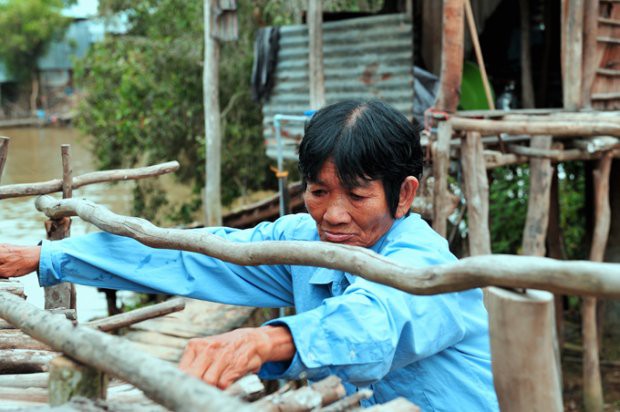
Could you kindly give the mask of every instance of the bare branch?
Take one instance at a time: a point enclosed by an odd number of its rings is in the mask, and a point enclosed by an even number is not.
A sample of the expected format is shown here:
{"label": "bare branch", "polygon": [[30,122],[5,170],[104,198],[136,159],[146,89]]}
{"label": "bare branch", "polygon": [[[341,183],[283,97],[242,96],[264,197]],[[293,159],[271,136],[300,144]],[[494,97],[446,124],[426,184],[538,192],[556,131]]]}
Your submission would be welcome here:
{"label": "bare branch", "polygon": [[[156,165],[132,169],[124,169],[105,171],[93,172],[78,176],[73,178],[72,190],[84,186],[99,183],[141,179],[165,174],[175,172],[179,167],[179,162],[173,161]],[[62,179],[55,179],[46,182],[0,186],[0,199],[39,195],[62,191],[63,187]]]}
{"label": "bare branch", "polygon": [[112,316],[86,323],[85,325],[107,332],[118,329],[149,319],[165,315],[171,313],[183,310],[185,307],[185,301],[181,298],[176,298],[161,303]]}
{"label": "bare branch", "polygon": [[200,230],[162,229],[143,219],[118,215],[101,206],[85,200],[70,199],[58,201],[48,195],[36,199],[36,208],[53,218],[77,215],[107,232],[133,238],[150,247],[192,251],[205,254],[233,263],[242,265],[285,264],[317,266],[340,270],[359,275],[368,280],[388,285],[410,293],[427,295],[490,286],[542,289],[557,293],[615,298],[620,297],[620,264],[574,261],[566,262],[546,258],[505,255],[490,255],[467,258],[454,263],[422,268],[404,267],[367,249],[353,246],[331,244],[326,242],[278,241],[246,243],[234,243]]}

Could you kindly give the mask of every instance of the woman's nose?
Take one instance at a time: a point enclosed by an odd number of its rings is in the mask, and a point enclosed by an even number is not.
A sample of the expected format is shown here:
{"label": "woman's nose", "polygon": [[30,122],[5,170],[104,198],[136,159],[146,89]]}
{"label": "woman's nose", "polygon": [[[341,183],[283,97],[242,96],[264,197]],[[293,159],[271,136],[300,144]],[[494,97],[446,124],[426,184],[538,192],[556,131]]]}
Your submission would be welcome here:
{"label": "woman's nose", "polygon": [[331,225],[336,225],[349,223],[351,218],[348,210],[346,206],[341,199],[337,199],[329,203],[324,214],[323,218],[325,222]]}

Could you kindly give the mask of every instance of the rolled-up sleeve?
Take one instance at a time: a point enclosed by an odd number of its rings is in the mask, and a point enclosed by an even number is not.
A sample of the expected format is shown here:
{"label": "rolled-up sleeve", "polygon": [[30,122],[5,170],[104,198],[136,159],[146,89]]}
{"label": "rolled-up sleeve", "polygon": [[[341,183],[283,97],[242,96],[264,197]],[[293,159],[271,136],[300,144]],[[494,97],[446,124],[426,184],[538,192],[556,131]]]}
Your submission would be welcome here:
{"label": "rolled-up sleeve", "polygon": [[[230,304],[269,307],[289,306],[293,304],[290,270],[285,265],[255,266],[242,266],[225,262],[202,254],[182,251],[150,248],[132,239],[105,233],[97,233],[53,242],[43,241],[39,269],[39,281],[42,287],[66,281],[86,285],[148,293],[165,293]],[[265,223],[248,230],[238,230],[226,228],[208,228],[208,232],[222,237],[233,242],[242,242],[279,240],[286,236],[285,232],[295,229],[295,215],[274,223]]]}

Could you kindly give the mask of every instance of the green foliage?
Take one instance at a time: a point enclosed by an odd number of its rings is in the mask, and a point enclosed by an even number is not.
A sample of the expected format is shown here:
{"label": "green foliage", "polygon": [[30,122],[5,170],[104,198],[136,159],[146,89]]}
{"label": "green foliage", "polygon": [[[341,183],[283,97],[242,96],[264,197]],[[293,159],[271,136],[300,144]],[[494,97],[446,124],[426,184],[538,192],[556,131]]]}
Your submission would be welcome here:
{"label": "green foliage", "polygon": [[586,234],[585,201],[585,172],[584,163],[580,162],[566,162],[558,165],[559,176],[560,210],[560,225],[562,230],[567,257],[571,259],[588,259],[589,247],[584,247]]}
{"label": "green foliage", "polygon": [[491,182],[489,190],[489,201],[490,227],[493,253],[518,253],[521,247],[523,230],[527,211],[529,184],[529,168],[518,165],[493,169],[491,176]]}
{"label": "green foliage", "polygon": [[51,0],[6,0],[0,2],[0,33],[2,33],[2,40],[0,44],[0,58],[5,64],[8,70],[20,80],[28,80],[33,74],[36,68],[37,59],[43,55],[52,41],[57,39],[61,39],[71,20],[59,14],[63,7],[75,1]]}
{"label": "green foliage", "polygon": [[[177,178],[193,187],[192,195],[173,211],[168,211],[168,218],[177,221],[188,221],[201,205],[200,193],[204,183],[204,122],[202,102],[202,1],[168,0],[144,0],[138,1],[106,0],[99,5],[106,12],[129,11],[132,27],[128,36],[110,38],[103,43],[95,46],[76,70],[76,78],[86,92],[77,120],[78,126],[93,137],[93,149],[101,168],[126,167],[177,159],[182,166]],[[261,2],[239,1],[239,41],[222,44],[220,60],[220,99],[223,136],[222,165],[222,199],[225,204],[244,193],[261,188],[271,176],[264,152],[260,106],[251,101],[250,95],[253,37],[258,26],[253,16],[254,6]],[[147,212],[152,218],[166,202],[161,189],[150,183],[140,182],[136,191],[135,211],[144,217]]]}

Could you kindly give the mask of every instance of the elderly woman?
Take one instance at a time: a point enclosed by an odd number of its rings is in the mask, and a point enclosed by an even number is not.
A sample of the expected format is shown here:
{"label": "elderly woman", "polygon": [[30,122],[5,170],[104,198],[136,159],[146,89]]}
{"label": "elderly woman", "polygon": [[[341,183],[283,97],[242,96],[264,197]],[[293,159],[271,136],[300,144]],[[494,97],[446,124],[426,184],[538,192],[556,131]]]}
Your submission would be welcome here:
{"label": "elderly woman", "polygon": [[[402,395],[427,411],[497,411],[498,407],[492,379],[487,319],[480,289],[430,296],[415,296],[337,270],[295,265],[239,266],[199,254],[173,250],[152,249],[133,240],[104,233],[52,242],[44,241],[40,247],[0,247],[0,277],[18,276],[37,270],[42,287],[65,281],[101,287],[147,292],[160,292],[225,303],[266,307],[294,306],[298,314],[273,320],[260,327],[240,329],[221,335],[191,340],[179,364],[183,370],[223,389],[248,372],[258,372],[262,378],[296,378],[303,375],[314,381],[333,373],[343,379],[349,393],[368,386],[374,395],[362,405],[386,402]],[[209,228],[204,230],[236,243],[273,240],[322,241],[367,248],[405,267],[421,267],[455,261],[446,242],[417,215],[410,212],[422,169],[422,155],[418,131],[401,113],[381,102],[346,101],[323,108],[309,121],[299,152],[299,166],[305,187],[304,198],[308,213],[285,216],[272,223],[262,223],[252,229]]]}

